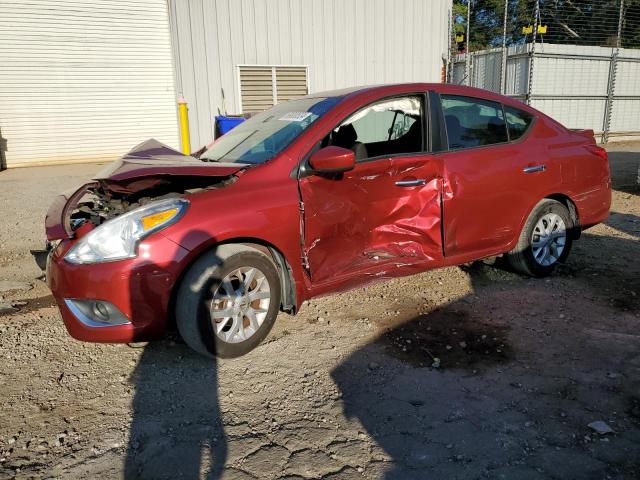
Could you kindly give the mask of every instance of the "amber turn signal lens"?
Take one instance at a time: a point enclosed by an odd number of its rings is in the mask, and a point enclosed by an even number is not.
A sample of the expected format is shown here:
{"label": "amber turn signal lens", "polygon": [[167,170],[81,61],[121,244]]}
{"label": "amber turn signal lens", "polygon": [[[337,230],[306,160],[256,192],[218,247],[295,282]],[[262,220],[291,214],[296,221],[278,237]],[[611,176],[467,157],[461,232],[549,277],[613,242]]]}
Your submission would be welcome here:
{"label": "amber turn signal lens", "polygon": [[173,217],[178,213],[178,208],[172,209],[150,215],[146,216],[141,219],[142,225],[145,232],[150,230],[157,226],[162,224],[169,220]]}

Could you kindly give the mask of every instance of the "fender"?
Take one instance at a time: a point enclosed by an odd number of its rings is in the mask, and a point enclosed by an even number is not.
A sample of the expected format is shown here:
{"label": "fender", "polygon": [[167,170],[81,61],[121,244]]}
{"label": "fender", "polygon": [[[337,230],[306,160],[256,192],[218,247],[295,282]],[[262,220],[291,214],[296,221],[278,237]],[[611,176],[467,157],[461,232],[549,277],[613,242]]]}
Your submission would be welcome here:
{"label": "fender", "polygon": [[297,180],[288,177],[270,178],[265,173],[266,169],[261,166],[256,166],[246,171],[236,182],[221,189],[204,191],[188,196],[190,206],[181,220],[160,232],[166,237],[190,252],[186,260],[189,264],[202,253],[218,244],[227,243],[243,243],[260,245],[264,248],[269,249],[274,261],[283,263],[278,267],[290,270],[294,286],[294,301],[283,302],[286,309],[288,303],[291,310],[298,310],[302,301],[308,297],[308,291],[303,278],[303,271],[300,259],[299,203],[298,199]]}

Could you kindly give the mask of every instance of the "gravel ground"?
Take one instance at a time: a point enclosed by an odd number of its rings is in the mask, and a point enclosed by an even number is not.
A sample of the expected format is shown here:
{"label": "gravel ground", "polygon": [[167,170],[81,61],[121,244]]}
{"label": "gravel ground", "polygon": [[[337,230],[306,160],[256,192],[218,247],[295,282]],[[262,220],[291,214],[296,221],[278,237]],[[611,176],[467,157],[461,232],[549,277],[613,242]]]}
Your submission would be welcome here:
{"label": "gravel ground", "polygon": [[567,262],[552,279],[532,280],[486,264],[439,270],[305,303],[298,317],[281,315],[266,342],[244,358],[216,362],[196,356],[176,338],[141,346],[85,344],[70,338],[27,250],[42,246],[43,215],[54,194],[78,184],[98,169],[95,164],[0,171],[0,197],[3,213],[0,226],[0,478],[103,478],[343,479],[540,478],[640,479],[640,216],[640,192],[633,186],[640,158],[640,145],[617,145],[611,155],[615,192],[610,220],[584,233]]}

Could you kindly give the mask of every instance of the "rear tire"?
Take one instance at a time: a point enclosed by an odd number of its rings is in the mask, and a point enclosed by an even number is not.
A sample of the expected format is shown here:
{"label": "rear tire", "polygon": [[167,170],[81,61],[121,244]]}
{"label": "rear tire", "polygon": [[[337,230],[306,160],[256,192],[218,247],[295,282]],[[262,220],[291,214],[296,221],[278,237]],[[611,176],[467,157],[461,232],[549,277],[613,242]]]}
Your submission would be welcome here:
{"label": "rear tire", "polygon": [[560,202],[545,198],[536,205],[526,221],[515,248],[507,254],[507,259],[512,268],[521,273],[535,277],[544,277],[549,275],[554,271],[558,264],[565,261],[571,250],[572,242],[570,232],[573,227],[573,222],[567,208]]}
{"label": "rear tire", "polygon": [[187,345],[200,354],[211,357],[230,358],[241,356],[252,350],[267,336],[275,321],[280,307],[281,290],[279,276],[276,267],[269,257],[257,250],[246,245],[222,245],[202,255],[188,270],[180,286],[176,301],[176,321],[178,330]]}

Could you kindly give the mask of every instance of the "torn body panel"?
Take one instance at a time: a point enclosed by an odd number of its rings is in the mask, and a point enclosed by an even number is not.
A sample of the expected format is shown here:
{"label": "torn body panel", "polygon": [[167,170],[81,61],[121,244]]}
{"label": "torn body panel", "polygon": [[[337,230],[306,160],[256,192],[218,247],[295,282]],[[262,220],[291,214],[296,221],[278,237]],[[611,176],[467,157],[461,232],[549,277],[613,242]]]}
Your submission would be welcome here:
{"label": "torn body panel", "polygon": [[429,154],[377,159],[360,163],[351,171],[338,178],[314,176],[301,179],[300,188],[305,207],[305,228],[304,255],[308,258],[312,284],[317,289],[321,290],[348,277],[354,277],[344,286],[351,288],[372,280],[409,274],[424,268],[440,266],[442,259],[441,200],[442,181],[441,177],[442,165],[438,158]]}
{"label": "torn body panel", "polygon": [[[389,205],[393,207],[389,211],[383,210],[386,216],[380,225],[372,225],[371,240],[372,251],[381,251],[390,257],[415,258],[431,261],[442,258],[441,212],[441,199],[442,183],[439,160],[431,156],[425,165],[425,158],[400,157],[392,159],[389,174],[391,180],[389,186],[399,190],[396,202]],[[424,181],[424,184],[413,187],[402,187],[397,184],[414,180]]]}
{"label": "torn body panel", "polygon": [[52,241],[70,237],[73,231],[71,224],[71,212],[88,190],[98,184],[94,182],[83,185],[75,190],[68,191],[56,197],[49,208],[45,218],[45,229],[47,240]]}
{"label": "torn body panel", "polygon": [[207,177],[211,176],[218,177],[231,175],[248,166],[248,164],[238,163],[207,162],[183,154],[153,139],[150,139],[140,144],[122,157],[108,166],[97,174],[93,179],[103,181],[110,185],[115,184],[130,193],[137,190],[136,186],[142,178],[162,176],[202,176]]}
{"label": "torn body panel", "polygon": [[204,189],[228,184],[236,179],[235,175],[248,166],[244,164],[207,163],[182,154],[152,139],[144,142],[97,174],[92,182],[86,184],[77,189],[58,196],[54,201],[48,211],[45,222],[46,235],[49,241],[72,237],[77,226],[86,221],[97,225],[120,214],[154,200],[183,195]]}

